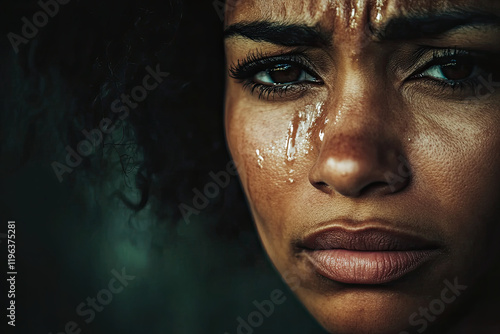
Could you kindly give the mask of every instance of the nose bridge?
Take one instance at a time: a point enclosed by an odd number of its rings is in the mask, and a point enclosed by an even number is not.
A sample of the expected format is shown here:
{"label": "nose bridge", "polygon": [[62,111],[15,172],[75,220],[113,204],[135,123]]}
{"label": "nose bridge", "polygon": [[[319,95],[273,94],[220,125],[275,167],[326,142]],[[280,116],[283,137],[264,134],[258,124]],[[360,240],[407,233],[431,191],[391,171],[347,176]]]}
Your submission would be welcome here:
{"label": "nose bridge", "polygon": [[[324,146],[328,146],[332,144],[340,149],[344,148],[345,153],[350,153],[354,154],[360,150],[362,142],[366,140],[370,144],[374,144],[372,140],[385,141],[394,136],[393,134],[396,124],[395,114],[389,105],[389,100],[387,96],[387,91],[383,85],[382,81],[377,83],[360,75],[349,75],[344,81],[337,94],[329,99],[324,106],[328,120],[327,126],[325,129],[325,136],[333,142],[324,141]],[[350,141],[340,140],[340,138],[345,138],[350,137],[357,140]]]}
{"label": "nose bridge", "polygon": [[310,181],[316,187],[325,191],[334,191],[346,196],[360,196],[365,190],[373,189],[383,190],[387,193],[399,190],[408,183],[406,179],[396,185],[388,183],[387,175],[397,173],[398,161],[402,155],[402,151],[398,137],[396,111],[392,110],[385,89],[359,77],[351,76],[338,91],[336,96],[332,96],[324,105],[328,121],[324,131],[324,139],[321,145],[317,159],[310,172]]}

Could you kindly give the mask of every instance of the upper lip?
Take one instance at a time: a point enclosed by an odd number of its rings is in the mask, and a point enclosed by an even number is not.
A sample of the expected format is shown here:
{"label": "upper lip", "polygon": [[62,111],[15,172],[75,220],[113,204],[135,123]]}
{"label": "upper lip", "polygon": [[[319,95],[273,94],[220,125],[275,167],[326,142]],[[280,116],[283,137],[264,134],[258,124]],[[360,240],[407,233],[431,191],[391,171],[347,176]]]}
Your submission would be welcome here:
{"label": "upper lip", "polygon": [[[390,228],[382,227],[385,224],[375,221],[361,223],[355,225],[362,225],[356,228],[346,227],[346,222],[337,222],[335,225],[324,228],[308,235],[303,239],[297,243],[298,248],[312,251],[317,250],[342,249],[356,251],[410,251],[435,249],[439,248],[438,243],[417,234],[397,230]],[[353,225],[351,221],[348,225]]]}

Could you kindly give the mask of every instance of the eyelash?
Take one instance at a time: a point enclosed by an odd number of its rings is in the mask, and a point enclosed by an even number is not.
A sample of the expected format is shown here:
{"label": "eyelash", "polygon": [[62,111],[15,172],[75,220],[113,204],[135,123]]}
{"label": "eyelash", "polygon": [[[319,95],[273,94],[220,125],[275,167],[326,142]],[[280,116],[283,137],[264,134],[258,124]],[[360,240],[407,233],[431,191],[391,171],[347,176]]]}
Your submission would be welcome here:
{"label": "eyelash", "polygon": [[[424,76],[423,73],[431,68],[435,66],[444,66],[451,63],[455,60],[471,60],[474,67],[483,69],[484,63],[489,61],[485,59],[484,55],[476,55],[469,51],[457,48],[433,49],[427,47],[423,47],[416,53],[422,55],[428,52],[432,52],[432,60],[426,63],[426,65],[420,68],[410,76],[409,80],[416,79],[425,79],[427,82],[445,90],[450,88],[454,91],[464,91],[468,89],[475,90],[480,83],[479,80],[479,75],[463,80],[440,80]],[[488,63],[485,67],[489,67]]]}
{"label": "eyelash", "polygon": [[[252,94],[258,91],[258,98],[268,100],[277,97],[283,97],[289,94],[297,93],[305,90],[312,85],[324,84],[320,78],[311,68],[310,62],[302,50],[295,50],[278,56],[269,56],[261,52],[254,52],[250,54],[242,61],[232,65],[229,70],[231,77],[241,83],[245,89],[249,89]],[[492,66],[495,55],[482,53],[474,53],[469,51],[456,48],[448,48],[438,49],[426,47],[422,47],[416,53],[418,59],[432,51],[432,59],[422,66],[411,75],[408,80],[424,80],[428,83],[444,90],[451,89],[455,92],[463,92],[468,90],[475,91],[480,85],[479,79],[481,75],[476,75],[470,78],[461,80],[441,80],[423,75],[428,70],[435,66],[444,66],[457,61],[467,60],[471,62],[476,70],[488,71]],[[254,78],[259,72],[265,71],[278,64],[286,64],[298,66],[302,70],[319,79],[318,82],[304,82],[288,83],[280,85],[266,85],[255,81]],[[497,72],[489,70],[492,74]]]}
{"label": "eyelash", "polygon": [[[242,61],[238,60],[237,64],[232,64],[229,70],[229,76],[241,83],[245,89],[249,89],[253,95],[258,90],[258,98],[268,100],[276,97],[282,97],[293,92],[297,93],[304,90],[308,85],[315,84],[312,82],[292,83],[272,86],[259,83],[253,80],[254,76],[260,72],[268,70],[274,65],[283,64],[295,65],[318,79],[318,75],[311,69],[311,65],[303,51],[299,49],[277,56],[269,56],[259,51],[251,53]],[[323,83],[319,80],[316,84],[321,84]]]}

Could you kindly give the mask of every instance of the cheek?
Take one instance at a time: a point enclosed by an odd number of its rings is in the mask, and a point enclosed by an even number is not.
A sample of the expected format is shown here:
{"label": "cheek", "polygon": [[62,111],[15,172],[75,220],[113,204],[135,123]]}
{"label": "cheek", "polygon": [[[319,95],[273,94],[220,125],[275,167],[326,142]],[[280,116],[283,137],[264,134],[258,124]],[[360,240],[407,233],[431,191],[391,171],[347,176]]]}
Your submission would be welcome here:
{"label": "cheek", "polygon": [[[414,161],[419,169],[415,173],[417,177],[421,174],[421,182],[416,183],[428,194],[433,194],[444,209],[450,213],[455,212],[459,215],[470,208],[480,206],[498,198],[499,188],[493,185],[499,185],[498,172],[500,165],[500,134],[497,129],[500,125],[498,117],[485,117],[479,120],[476,113],[474,117],[470,117],[464,113],[456,113],[445,119],[428,120],[425,124],[419,124],[419,129],[427,129],[414,136],[416,147],[413,152],[416,157]],[[472,205],[463,205],[468,202]]]}
{"label": "cheek", "polygon": [[498,243],[495,239],[500,227],[500,212],[498,204],[500,200],[500,131],[500,120],[497,106],[467,114],[467,107],[460,110],[448,110],[443,105],[441,111],[447,116],[439,116],[419,122],[418,127],[419,131],[412,136],[413,145],[410,159],[414,168],[414,184],[415,206],[423,209],[419,215],[426,220],[440,222],[438,227],[446,238],[457,260],[453,265],[458,267],[468,262],[478,264],[477,258],[495,254]]}
{"label": "cheek", "polygon": [[287,214],[293,211],[291,206],[295,206],[297,189],[309,185],[308,175],[309,169],[312,165],[322,139],[324,126],[327,121],[323,109],[323,102],[313,103],[297,106],[282,106],[278,109],[270,110],[269,106],[260,110],[250,103],[232,103],[227,101],[227,114],[226,123],[230,150],[239,167],[240,177],[252,210],[257,226],[262,237],[274,239],[282,235],[283,231],[286,227]]}

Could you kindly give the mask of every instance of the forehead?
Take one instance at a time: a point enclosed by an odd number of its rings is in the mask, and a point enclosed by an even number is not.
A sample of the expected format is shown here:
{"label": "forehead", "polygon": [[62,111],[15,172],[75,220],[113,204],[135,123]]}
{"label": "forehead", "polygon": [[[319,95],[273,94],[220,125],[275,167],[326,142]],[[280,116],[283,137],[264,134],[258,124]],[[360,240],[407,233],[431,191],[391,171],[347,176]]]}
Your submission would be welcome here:
{"label": "forehead", "polygon": [[365,22],[373,25],[382,24],[394,17],[434,13],[457,10],[467,10],[482,11],[488,13],[500,13],[500,0],[494,0],[292,0],[227,0],[226,7],[226,25],[238,22],[243,22],[264,20],[313,25],[320,24],[327,29],[341,26],[353,28]]}

